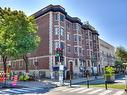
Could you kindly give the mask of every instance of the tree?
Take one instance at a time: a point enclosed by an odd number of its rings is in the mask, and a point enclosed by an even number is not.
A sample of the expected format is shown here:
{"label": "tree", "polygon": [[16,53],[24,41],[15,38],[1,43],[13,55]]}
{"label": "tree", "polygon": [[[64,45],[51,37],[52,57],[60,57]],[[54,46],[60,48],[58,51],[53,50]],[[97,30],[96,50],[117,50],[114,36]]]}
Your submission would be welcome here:
{"label": "tree", "polygon": [[122,63],[127,63],[127,51],[124,47],[120,46],[116,48],[116,53],[115,51],[116,57],[115,66],[117,70],[116,69],[117,72],[124,71],[125,67],[126,66]]}
{"label": "tree", "polygon": [[[31,52],[38,46],[40,39],[37,35],[37,27],[35,22],[34,17],[30,16],[31,17],[27,17],[22,11],[15,11],[17,10],[12,11],[10,8],[6,8],[4,9],[0,8],[0,53],[3,63],[4,70],[5,76],[6,79],[6,74],[7,60],[11,59],[12,58],[18,58],[22,56],[26,64],[28,64],[28,60],[27,53],[29,53]],[[26,71],[28,70],[28,66],[26,66]],[[6,81],[5,82],[6,84]]]}
{"label": "tree", "polygon": [[115,54],[116,54],[117,59],[123,62],[127,62],[127,52],[125,48],[121,46],[119,47],[117,47],[116,50]]}
{"label": "tree", "polygon": [[17,51],[16,55],[17,53],[16,57],[18,54],[18,57],[23,57],[26,67],[25,70],[26,68],[26,73],[28,73],[28,67],[29,63],[27,54],[32,52],[38,47],[40,40],[40,38],[37,34],[37,26],[35,20],[33,16],[28,17],[23,13],[18,15],[20,16],[19,17],[20,21],[18,25],[19,25],[18,28],[19,26],[19,30],[20,31],[16,32],[16,39],[15,37],[16,41],[16,47]]}
{"label": "tree", "polygon": [[16,36],[17,35],[16,39],[17,45],[18,46],[16,46],[18,50],[18,54],[21,58],[22,56],[24,60],[26,65],[26,73],[28,73],[28,67],[29,63],[27,54],[32,52],[38,47],[40,40],[39,36],[37,34],[37,27],[35,23],[35,21],[33,17],[25,17],[20,19],[23,19],[23,22],[21,22],[21,31],[17,32]]}
{"label": "tree", "polygon": [[4,72],[5,76],[5,85],[6,83],[6,74],[7,62],[8,58],[9,58],[14,55],[15,52],[16,54],[15,41],[15,32],[14,30],[19,27],[15,27],[15,22],[14,24],[15,20],[15,13],[18,11],[11,11],[10,8],[6,8],[4,9],[0,8],[0,54],[2,59]]}

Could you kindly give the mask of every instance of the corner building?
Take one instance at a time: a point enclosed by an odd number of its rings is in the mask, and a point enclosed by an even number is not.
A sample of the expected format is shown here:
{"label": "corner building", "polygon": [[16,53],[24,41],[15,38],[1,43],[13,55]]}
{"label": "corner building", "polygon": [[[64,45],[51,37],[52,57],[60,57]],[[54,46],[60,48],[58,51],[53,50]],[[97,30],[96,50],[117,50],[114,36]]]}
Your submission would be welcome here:
{"label": "corner building", "polygon": [[[65,71],[65,75],[67,75],[67,74],[70,69],[70,62],[72,62],[73,75],[74,74],[80,74],[82,69],[91,69],[91,67],[98,67],[99,61],[99,42],[98,37],[99,35],[95,28],[91,26],[88,22],[83,24],[80,19],[76,17],[72,17],[68,15],[64,8],[59,5],[50,5],[46,7],[33,14],[35,17],[38,28],[38,34],[41,38],[41,41],[39,46],[36,50],[36,51],[29,55],[29,72],[31,73],[35,73],[46,77],[50,77],[51,71],[53,71],[54,76],[58,77],[58,72],[59,66],[60,64],[55,62],[55,49],[59,47],[63,49],[64,57],[64,61],[63,63],[66,70]],[[13,70],[20,71],[24,71],[25,69],[22,59],[20,61],[18,60],[14,61],[19,63],[17,64],[11,64],[14,65],[12,69]]]}

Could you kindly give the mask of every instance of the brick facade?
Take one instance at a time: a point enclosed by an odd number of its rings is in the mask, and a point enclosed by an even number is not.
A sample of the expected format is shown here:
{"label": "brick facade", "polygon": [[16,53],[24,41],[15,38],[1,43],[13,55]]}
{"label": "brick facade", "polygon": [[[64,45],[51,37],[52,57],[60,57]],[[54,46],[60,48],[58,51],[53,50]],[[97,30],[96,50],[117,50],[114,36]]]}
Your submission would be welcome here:
{"label": "brick facade", "polygon": [[[76,17],[72,17],[68,15],[64,8],[59,5],[50,5],[33,14],[35,17],[38,28],[38,34],[41,38],[41,41],[38,48],[29,56],[30,63],[29,67],[30,71],[36,71],[36,70],[45,72],[47,77],[49,77],[51,67],[57,67],[60,65],[56,63],[55,62],[55,50],[58,46],[59,47],[63,48],[64,52],[64,65],[67,69],[66,71],[70,70],[69,69],[69,62],[72,62],[73,64],[73,69],[74,73],[80,73],[80,69],[78,68],[83,68],[85,67],[87,69],[93,67],[97,67],[99,62],[99,44],[98,37],[99,35],[97,31],[87,22],[88,23],[82,23],[80,19]],[[17,70],[17,71],[21,70],[22,72],[23,68],[25,68],[22,60],[17,60],[18,64],[17,64],[13,61],[14,64],[12,64],[12,70]],[[38,63],[38,65],[35,64],[36,60]]]}

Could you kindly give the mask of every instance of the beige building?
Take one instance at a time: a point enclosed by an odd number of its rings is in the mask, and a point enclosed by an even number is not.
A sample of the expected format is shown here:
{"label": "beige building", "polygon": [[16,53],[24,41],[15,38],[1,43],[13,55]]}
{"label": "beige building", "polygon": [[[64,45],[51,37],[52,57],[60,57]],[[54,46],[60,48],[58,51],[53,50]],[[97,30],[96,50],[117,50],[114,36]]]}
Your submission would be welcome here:
{"label": "beige building", "polygon": [[100,67],[103,68],[108,65],[113,66],[115,62],[115,47],[101,39],[99,39],[99,43],[100,55]]}

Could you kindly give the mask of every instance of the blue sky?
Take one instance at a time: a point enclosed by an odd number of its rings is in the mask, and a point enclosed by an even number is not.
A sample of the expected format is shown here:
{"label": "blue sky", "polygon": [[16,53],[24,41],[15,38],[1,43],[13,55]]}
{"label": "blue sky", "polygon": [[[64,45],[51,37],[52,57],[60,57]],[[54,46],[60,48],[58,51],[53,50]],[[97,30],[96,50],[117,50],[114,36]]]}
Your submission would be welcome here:
{"label": "blue sky", "polygon": [[100,38],[115,46],[115,47],[120,45],[126,47],[127,47],[127,0],[0,0],[0,7],[9,7],[13,9],[20,10],[24,11],[27,15],[30,15],[41,9],[46,6],[50,4],[58,4],[64,7],[70,16],[78,17],[83,21],[81,22],[88,21],[98,30],[98,31],[100,35]]}

